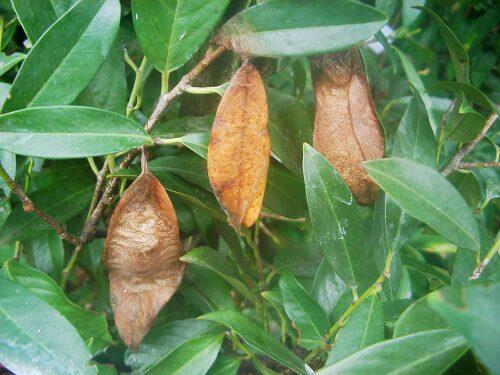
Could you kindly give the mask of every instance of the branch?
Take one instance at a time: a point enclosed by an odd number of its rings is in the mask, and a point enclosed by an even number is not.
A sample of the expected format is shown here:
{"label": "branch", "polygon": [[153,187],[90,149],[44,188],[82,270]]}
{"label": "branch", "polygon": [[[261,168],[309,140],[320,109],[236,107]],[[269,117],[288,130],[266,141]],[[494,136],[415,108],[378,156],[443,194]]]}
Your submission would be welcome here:
{"label": "branch", "polygon": [[478,279],[481,274],[490,261],[493,257],[500,249],[500,236],[499,236],[492,247],[489,251],[485,257],[475,269],[472,275],[469,280],[473,280]]}
{"label": "branch", "polygon": [[51,216],[39,209],[29,197],[27,196],[22,188],[12,180],[3,167],[0,164],[0,176],[10,188],[13,193],[21,200],[24,212],[32,212],[48,224],[54,229],[61,239],[76,245],[80,244],[80,240],[66,230]]}
{"label": "branch", "polygon": [[492,168],[500,167],[500,162],[463,162],[459,164],[458,168],[461,169],[477,168],[481,168],[494,167]]}
{"label": "branch", "polygon": [[456,152],[446,166],[442,169],[441,173],[445,176],[449,175],[453,170],[459,169],[460,165],[462,159],[468,155],[481,140],[482,140],[498,118],[498,114],[494,112],[489,116],[483,129],[474,140],[461,148]]}
{"label": "branch", "polygon": [[[188,88],[193,80],[205,70],[207,66],[220,56],[225,50],[222,46],[215,49],[209,49],[199,63],[179,81],[179,83],[169,92],[162,94],[159,99],[156,107],[145,126],[145,130],[150,134],[165,109],[179,96]],[[114,191],[117,186],[120,179],[114,176],[109,182],[102,196],[86,223],[84,229],[80,238],[83,243],[89,242],[94,238],[97,225],[104,211],[105,207],[113,202]],[[135,148],[128,152],[120,165],[120,168],[128,168],[135,158],[140,152],[140,148]]]}

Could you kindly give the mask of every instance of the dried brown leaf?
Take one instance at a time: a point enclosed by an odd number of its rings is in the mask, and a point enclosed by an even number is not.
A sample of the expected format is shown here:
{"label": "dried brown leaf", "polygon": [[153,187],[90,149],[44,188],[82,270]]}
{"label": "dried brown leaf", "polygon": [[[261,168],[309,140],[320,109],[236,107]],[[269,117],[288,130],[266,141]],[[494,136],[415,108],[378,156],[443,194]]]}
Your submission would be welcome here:
{"label": "dried brown leaf", "polygon": [[177,219],[171,202],[163,186],[149,171],[144,171],[124,193],[113,213],[110,223],[103,256],[105,266],[109,270],[110,286],[110,297],[116,324],[121,337],[130,348],[136,349],[149,330],[158,313],[176,291],[182,279],[185,266],[180,262],[181,248]]}
{"label": "dried brown leaf", "polygon": [[358,51],[356,47],[348,51],[323,56],[312,59],[312,69],[316,102],[316,111],[313,142],[314,148],[324,155],[340,174],[347,183],[358,203],[365,204],[371,204],[375,201],[378,188],[374,181],[369,178],[361,163],[366,160],[381,158],[384,153],[384,140],[382,130],[370,96],[370,91]]}
{"label": "dried brown leaf", "polygon": [[250,227],[258,218],[264,197],[270,154],[270,141],[267,124],[268,120],[268,110],[265,90],[263,82],[257,69],[247,61],[235,74],[219,105],[211,133],[207,159],[208,167],[208,175],[215,194],[227,214],[229,223],[239,232],[242,224],[246,227]]}

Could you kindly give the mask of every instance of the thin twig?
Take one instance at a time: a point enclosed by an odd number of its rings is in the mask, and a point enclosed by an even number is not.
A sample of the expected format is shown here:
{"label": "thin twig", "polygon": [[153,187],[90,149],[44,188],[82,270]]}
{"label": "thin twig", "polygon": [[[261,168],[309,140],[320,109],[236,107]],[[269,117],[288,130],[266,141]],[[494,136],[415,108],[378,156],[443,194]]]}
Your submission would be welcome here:
{"label": "thin twig", "polygon": [[292,222],[298,222],[302,223],[305,222],[305,218],[304,217],[294,218],[289,218],[281,215],[263,212],[261,212],[260,215],[261,218],[266,218],[275,220],[279,221]]}
{"label": "thin twig", "polygon": [[38,208],[31,199],[27,196],[22,188],[16,183],[12,180],[3,167],[0,164],[0,176],[10,188],[13,193],[21,200],[24,212],[32,212],[39,217],[53,228],[59,236],[62,239],[75,245],[80,243],[79,239],[75,236],[70,233],[64,228],[51,216]]}
{"label": "thin twig", "polygon": [[485,257],[475,269],[471,277],[470,276],[470,280],[474,280],[478,278],[493,257],[500,249],[500,236],[498,236],[498,237],[494,244]]}
{"label": "thin twig", "polygon": [[491,167],[495,168],[500,167],[500,162],[496,162],[492,161],[494,162],[463,162],[459,164],[458,169],[462,169],[479,168],[486,168]]}
{"label": "thin twig", "polygon": [[475,147],[486,135],[495,122],[498,118],[498,114],[494,111],[488,118],[484,127],[474,140],[461,148],[455,153],[448,163],[441,172],[445,177],[455,170],[458,169],[463,158],[467,156]]}

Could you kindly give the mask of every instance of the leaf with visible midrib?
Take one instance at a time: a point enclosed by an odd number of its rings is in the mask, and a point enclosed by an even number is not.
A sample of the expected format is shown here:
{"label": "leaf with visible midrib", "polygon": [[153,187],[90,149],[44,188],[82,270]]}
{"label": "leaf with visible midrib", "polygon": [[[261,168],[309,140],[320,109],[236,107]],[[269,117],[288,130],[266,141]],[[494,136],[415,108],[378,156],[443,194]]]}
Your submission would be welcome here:
{"label": "leaf with visible midrib", "polygon": [[133,21],[139,41],[146,56],[157,70],[161,72],[170,72],[179,68],[187,62],[206,40],[224,13],[230,1],[225,0],[132,0]]}
{"label": "leaf with visible midrib", "polygon": [[5,101],[2,112],[9,112],[27,107],[32,107],[50,105],[64,105],[72,102],[91,80],[105,59],[115,38],[118,29],[120,17],[120,5],[118,0],[81,0],[66,13],[47,30],[30,51],[19,72],[12,86],[10,98]]}
{"label": "leaf with visible midrib", "polygon": [[299,283],[295,277],[291,272],[286,272],[281,277],[279,283],[280,288],[283,299],[283,305],[287,314],[298,328],[298,343],[305,348],[310,350],[325,344],[323,338],[330,326],[328,318],[322,308],[304,288]]}
{"label": "leaf with visible midrib", "polygon": [[98,313],[87,310],[75,304],[68,299],[55,281],[43,273],[36,269],[12,260],[4,263],[3,270],[4,274],[13,280],[27,288],[31,293],[47,303],[56,310],[70,322],[76,328],[80,335],[87,343],[91,343],[90,348],[93,353],[96,354],[112,343],[112,337],[108,331],[108,327],[106,319],[103,313]]}
{"label": "leaf with visible midrib", "polygon": [[0,325],[1,329],[0,362],[11,371],[18,374],[52,374],[61,375],[70,373],[81,374],[97,374],[97,368],[88,364],[92,357],[84,342],[70,323],[46,303],[27,291],[24,287],[0,275]]}
{"label": "leaf with visible midrib", "polygon": [[367,245],[365,247],[364,234],[361,217],[353,197],[343,179],[323,156],[307,144],[304,144],[304,155],[303,168],[306,187],[306,194],[312,225],[316,240],[321,247],[327,259],[342,280],[352,288],[359,287],[358,292],[362,292],[376,277],[377,271],[375,265],[370,260],[371,254]]}
{"label": "leaf with visible midrib", "polygon": [[143,374],[151,375],[156,374],[161,375],[165,374],[180,375],[202,375],[207,372],[215,360],[222,344],[222,335],[204,335],[186,341],[180,345],[161,360],[153,366],[145,370]]}
{"label": "leaf with visible midrib", "polygon": [[63,159],[102,155],[128,150],[148,142],[150,138],[143,128],[134,121],[121,115],[111,112],[88,107],[64,106],[29,108],[22,110],[0,115],[0,148],[21,155],[26,155],[47,158]]}
{"label": "leaf with visible midrib", "polygon": [[12,5],[16,13],[21,24],[32,44],[34,44],[50,26],[62,16],[71,6],[77,2],[76,0],[11,0]]}
{"label": "leaf with visible midrib", "polygon": [[387,21],[385,15],[376,9],[361,3],[347,0],[310,0],[306,1],[286,0],[276,0],[264,2],[246,9],[239,13],[227,22],[216,37],[216,42],[242,55],[278,57],[282,56],[311,55],[342,50],[375,34]]}
{"label": "leaf with visible midrib", "polygon": [[304,366],[300,360],[285,346],[279,342],[266,331],[258,325],[242,314],[238,312],[230,310],[226,310],[209,313],[198,318],[217,322],[223,324],[236,332],[240,336],[250,345],[265,354],[296,372],[303,375],[307,374]]}
{"label": "leaf with visible midrib", "polygon": [[475,250],[479,249],[479,236],[476,223],[470,209],[451,183],[435,170],[422,164],[409,160],[393,158],[363,162],[364,166],[368,173],[395,202],[412,216],[422,221],[458,246]]}
{"label": "leaf with visible midrib", "polygon": [[463,337],[454,331],[448,330],[435,330],[413,334],[398,338],[380,342],[355,353],[334,364],[319,371],[317,375],[369,375],[392,374],[418,375],[422,374],[435,375],[440,374],[450,366],[467,351],[467,344]]}

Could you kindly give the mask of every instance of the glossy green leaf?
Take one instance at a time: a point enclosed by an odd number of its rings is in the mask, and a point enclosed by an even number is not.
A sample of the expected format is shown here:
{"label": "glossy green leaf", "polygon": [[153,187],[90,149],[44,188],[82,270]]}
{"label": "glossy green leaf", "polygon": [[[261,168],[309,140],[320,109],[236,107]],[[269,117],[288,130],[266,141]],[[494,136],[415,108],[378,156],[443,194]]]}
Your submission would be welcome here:
{"label": "glossy green leaf", "polygon": [[352,354],[353,354],[366,347],[384,340],[384,321],[383,312],[378,300],[377,296],[374,295],[365,300],[351,315],[344,326],[337,335],[334,342],[333,347],[330,351],[325,366],[333,364]]}
{"label": "glossy green leaf", "polygon": [[500,327],[498,324],[498,318],[500,315],[500,306],[498,302],[500,299],[500,283],[486,285],[472,285],[465,287],[460,291],[463,301],[458,302],[453,296],[454,294],[452,289],[435,292],[429,296],[429,305],[436,311],[459,332],[464,335],[475,353],[492,373],[496,374],[500,373],[500,363],[497,358],[500,358],[500,348],[498,345],[498,339],[500,336]]}
{"label": "glossy green leaf", "polygon": [[[30,197],[39,209],[50,215],[60,223],[62,223],[81,212],[88,206],[92,195],[93,187],[93,181],[90,179],[80,179],[78,180],[68,180],[48,186],[33,193]],[[0,243],[8,243],[12,241],[28,239],[50,229],[50,226],[33,213],[24,211],[21,205],[17,205],[12,211],[0,231]]]}
{"label": "glossy green leaf", "polygon": [[333,269],[328,261],[324,257],[320,265],[317,270],[314,280],[312,290],[312,294],[317,303],[321,306],[327,315],[330,316],[335,306],[340,299],[342,295],[346,290],[346,285]]}
{"label": "glossy green leaf", "polygon": [[434,135],[424,103],[418,91],[415,91],[409,105],[402,118],[395,137],[392,156],[418,161],[432,167],[435,163],[436,143]]}
{"label": "glossy green leaf", "polygon": [[0,148],[17,154],[48,158],[75,158],[108,154],[127,150],[150,141],[150,138],[141,126],[132,120],[120,115],[110,112],[87,107],[59,106],[55,107],[48,107],[30,108],[6,114],[0,116]]}
{"label": "glossy green leaf", "polygon": [[237,375],[242,359],[238,357],[223,356],[219,356],[208,372],[207,375]]}
{"label": "glossy green leaf", "polygon": [[251,7],[237,14],[224,25],[216,38],[217,42],[242,55],[279,57],[277,56],[311,55],[342,50],[368,38],[376,33],[386,22],[385,15],[372,7],[356,2],[348,0],[312,0],[298,3],[293,0],[274,0]]}
{"label": "glossy green leaf", "polygon": [[187,147],[198,155],[206,159],[206,157],[208,150],[208,146],[210,135],[210,133],[206,132],[200,133],[190,133],[183,136],[178,140]]}
{"label": "glossy green leaf", "polygon": [[297,280],[292,273],[286,272],[280,278],[279,284],[283,300],[284,309],[297,328],[298,334],[298,344],[309,350],[319,347],[325,344],[323,338],[330,326],[328,318],[322,308],[304,288]]}
{"label": "glossy green leaf", "polygon": [[404,266],[415,270],[427,276],[438,280],[444,284],[449,284],[449,276],[447,271],[441,268],[433,266],[429,264],[422,260],[417,259],[404,255],[403,254],[402,261]]}
{"label": "glossy green leaf", "polygon": [[324,157],[305,143],[303,166],[307,200],[315,237],[322,249],[326,258],[343,281],[352,288],[357,288],[360,292],[370,285],[375,278],[377,272],[372,261],[370,261],[371,254],[364,242],[364,231],[360,214],[351,192],[341,177]]}
{"label": "glossy green leaf", "polygon": [[33,261],[33,265],[38,269],[45,273],[50,275],[55,281],[60,279],[62,270],[64,266],[64,249],[62,241],[56,232],[52,230],[49,230],[32,239],[23,243],[25,250]]}
{"label": "glossy green leaf", "polygon": [[211,310],[216,310],[235,309],[234,302],[231,293],[232,289],[228,283],[220,276],[215,272],[209,269],[192,264],[187,270],[186,279],[192,282],[197,292],[198,292],[204,296],[210,306]]}
{"label": "glossy green leaf", "polygon": [[117,33],[120,16],[120,3],[116,0],[81,0],[50,27],[31,50],[18,73],[11,89],[11,96],[5,102],[2,110],[4,113],[29,107],[52,105],[63,105],[72,103],[81,91],[85,88],[106,58]]}
{"label": "glossy green leaf", "polygon": [[411,304],[400,316],[396,322],[393,335],[395,338],[424,331],[435,330],[449,328],[449,326],[445,320],[428,305],[428,297],[424,296]]}
{"label": "glossy green leaf", "polygon": [[267,89],[269,112],[269,130],[271,141],[271,147],[272,151],[287,168],[298,176],[302,176],[302,144],[305,142],[312,143],[312,127],[310,118],[304,105],[294,98],[272,88]]}
{"label": "glossy green leaf", "polygon": [[224,325],[232,329],[250,345],[266,355],[287,367],[300,374],[306,375],[307,373],[303,364],[287,347],[280,343],[275,339],[260,326],[253,322],[247,317],[236,311],[227,310],[214,312],[201,316],[200,319],[214,321]]}
{"label": "glossy green leaf", "polygon": [[475,87],[469,84],[462,82],[452,82],[442,81],[432,86],[432,90],[441,90],[455,92],[459,92],[464,93],[469,100],[493,112],[499,112],[495,105],[482,91]]}
{"label": "glossy green leaf", "polygon": [[157,70],[169,72],[176,70],[187,62],[202,45],[209,36],[211,31],[217,24],[229,3],[230,0],[132,0],[133,19],[138,38],[145,55]]}
{"label": "glossy green leaf", "polygon": [[3,267],[4,274],[19,284],[24,286],[31,293],[47,303],[69,321],[76,329],[82,338],[90,348],[91,352],[95,354],[101,351],[112,342],[112,337],[108,331],[108,327],[106,319],[103,313],[96,313],[85,309],[75,304],[68,299],[54,280],[38,270],[14,261],[8,261]]}
{"label": "glossy green leaf", "polygon": [[143,374],[151,375],[156,374],[160,375],[164,374],[181,375],[203,375],[207,372],[214,362],[220,349],[222,342],[222,335],[203,335],[186,341],[180,345],[160,361],[153,366],[146,369]]}
{"label": "glossy green leaf", "polygon": [[485,126],[486,120],[484,116],[478,112],[471,108],[464,110],[460,109],[452,126],[446,128],[449,138],[457,142],[470,142],[476,138],[476,137]]}
{"label": "glossy green leaf", "polygon": [[447,176],[447,178],[455,187],[460,193],[464,199],[470,207],[476,207],[480,200],[481,196],[480,187],[477,179],[475,175],[470,172],[466,172],[456,171]]}
{"label": "glossy green leaf", "polygon": [[422,100],[423,101],[427,111],[429,120],[434,133],[436,133],[438,124],[437,124],[432,115],[432,104],[431,99],[423,82],[419,74],[412,63],[406,55],[400,50],[394,47],[393,47],[398,54],[404,71],[407,78],[409,82],[413,85],[420,95]]}
{"label": "glossy green leaf", "polygon": [[414,9],[414,7],[420,5],[424,5],[426,0],[402,0],[401,10],[402,12],[402,22],[405,27],[411,28],[416,21],[420,14],[418,10]]}
{"label": "glossy green leaf", "polygon": [[117,36],[105,60],[93,78],[87,86],[79,95],[73,104],[81,106],[85,106],[98,108],[125,115],[128,97],[127,88],[127,83],[125,75],[125,66],[121,39]]}
{"label": "glossy green leaf", "polygon": [[50,26],[62,16],[71,6],[77,2],[76,0],[11,0],[14,9],[22,26],[33,45]]}
{"label": "glossy green leaf", "polygon": [[454,33],[435,12],[428,8],[420,6],[415,6],[415,8],[424,12],[436,23],[443,38],[448,48],[455,71],[457,81],[469,83],[469,60],[467,52]]}
{"label": "glossy green leaf", "polygon": [[193,263],[212,270],[216,272],[237,290],[247,298],[259,305],[260,302],[255,294],[247,288],[239,278],[235,271],[236,267],[230,263],[227,259],[214,250],[208,247],[197,247],[181,257],[181,261],[189,263]]}
{"label": "glossy green leaf", "polygon": [[[16,156],[12,153],[4,150],[0,150],[0,161],[1,165],[7,173],[10,178],[14,179],[16,175]],[[4,180],[0,178],[0,189],[4,190],[5,195],[9,195],[10,188]]]}
{"label": "glossy green leaf", "polygon": [[397,204],[412,216],[424,222],[445,237],[459,246],[472,249],[479,249],[479,237],[476,223],[468,206],[460,195],[451,184],[438,172],[422,164],[403,159],[393,158],[365,162],[364,166],[368,173]]}
{"label": "glossy green leaf", "polygon": [[136,352],[128,350],[125,354],[125,363],[134,369],[144,371],[146,368],[153,367],[171,353],[176,348],[190,339],[212,333],[218,328],[211,322],[192,319],[186,319],[184,320],[179,320],[157,325],[151,329],[151,330],[143,340]]}
{"label": "glossy green leaf", "polygon": [[26,58],[26,54],[18,53],[17,52],[10,55],[5,55],[4,53],[0,53],[0,76],[1,76],[12,68],[18,63],[22,61]]}
{"label": "glossy green leaf", "polygon": [[0,275],[0,324],[2,332],[2,345],[0,345],[0,362],[8,369],[17,374],[66,374],[70,373],[87,374],[97,374],[97,368],[88,364],[92,356],[74,327],[54,309],[20,285]]}
{"label": "glossy green leaf", "polygon": [[467,344],[461,335],[449,330],[434,330],[409,335],[402,337],[377,343],[362,350],[318,372],[318,375],[334,374],[339,375],[368,375],[391,374],[420,375],[422,374],[439,375],[464,354],[467,349]]}

